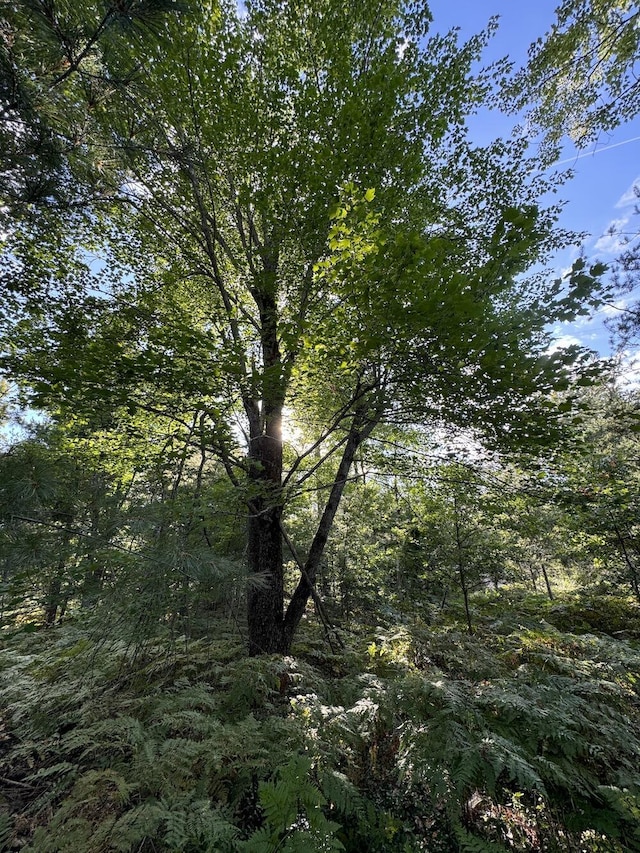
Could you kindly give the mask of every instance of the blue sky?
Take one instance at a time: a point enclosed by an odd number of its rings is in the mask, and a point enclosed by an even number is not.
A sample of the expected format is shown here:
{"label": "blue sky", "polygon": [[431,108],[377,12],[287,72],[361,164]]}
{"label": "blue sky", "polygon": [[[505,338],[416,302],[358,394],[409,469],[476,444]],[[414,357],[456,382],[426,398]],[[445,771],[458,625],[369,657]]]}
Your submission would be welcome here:
{"label": "blue sky", "polygon": [[[614,259],[620,247],[619,239],[611,237],[607,232],[614,223],[623,231],[640,230],[640,216],[634,221],[634,207],[638,202],[633,193],[634,184],[640,184],[640,115],[635,120],[601,137],[587,149],[578,151],[568,139],[562,158],[565,165],[574,171],[574,177],[560,191],[566,201],[560,224],[571,230],[588,233],[584,246],[587,256],[609,262]],[[433,29],[443,31],[457,25],[463,38],[483,30],[491,16],[500,16],[500,26],[485,55],[487,62],[506,55],[519,65],[526,63],[528,46],[548,30],[555,18],[554,12],[559,0],[537,0],[531,3],[520,0],[429,0],[434,20]],[[603,353],[609,353],[609,334],[603,324],[605,317],[617,313],[614,307],[576,324],[564,324],[553,330],[559,343],[578,341]],[[496,135],[507,134],[514,123],[514,118],[492,115],[480,120],[477,133]],[[562,253],[550,262],[559,273],[579,254],[577,248]],[[634,363],[634,353],[626,353],[628,379],[640,380],[640,358]]]}

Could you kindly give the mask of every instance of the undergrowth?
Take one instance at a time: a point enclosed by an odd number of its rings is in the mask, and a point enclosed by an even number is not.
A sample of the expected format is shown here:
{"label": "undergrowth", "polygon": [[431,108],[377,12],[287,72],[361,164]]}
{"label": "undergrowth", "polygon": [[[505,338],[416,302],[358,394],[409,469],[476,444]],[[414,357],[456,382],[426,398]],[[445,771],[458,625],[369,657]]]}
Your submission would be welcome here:
{"label": "undergrowth", "polygon": [[0,850],[30,853],[237,853],[287,853],[340,850],[377,853],[515,851],[621,853],[640,850],[640,653],[632,640],[614,639],[611,631],[573,634],[550,623],[583,606],[579,601],[544,604],[533,599],[487,597],[476,601],[477,625],[472,637],[455,619],[373,631],[363,628],[346,637],[345,651],[333,654],[311,624],[305,626],[291,658],[246,658],[236,639],[221,626],[211,641],[157,639],[136,647],[94,639],[73,623],[52,630],[8,636],[1,656]]}

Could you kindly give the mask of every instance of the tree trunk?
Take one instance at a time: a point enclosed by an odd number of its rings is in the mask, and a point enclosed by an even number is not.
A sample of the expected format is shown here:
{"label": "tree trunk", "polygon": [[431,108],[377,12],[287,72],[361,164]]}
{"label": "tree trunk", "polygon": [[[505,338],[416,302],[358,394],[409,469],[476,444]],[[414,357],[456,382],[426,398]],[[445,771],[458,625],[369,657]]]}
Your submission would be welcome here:
{"label": "tree trunk", "polygon": [[294,634],[301,620],[314,587],[324,551],[357,449],[365,438],[369,435],[375,424],[375,420],[367,420],[365,416],[356,414],[343,453],[329,496],[321,517],[306,561],[300,579],[289,604],[284,618],[281,650],[284,655],[289,652]]}
{"label": "tree trunk", "polygon": [[56,619],[61,600],[62,578],[62,572],[64,568],[64,564],[62,560],[58,567],[58,571],[51,580],[48,588],[45,606],[45,623],[48,628],[55,624]]}
{"label": "tree trunk", "polygon": [[455,526],[456,546],[460,584],[463,595],[464,604],[468,630],[469,635],[474,634],[469,601],[469,592],[467,578],[460,527],[458,502],[454,494],[454,510]]}
{"label": "tree trunk", "polygon": [[247,556],[250,576],[247,593],[249,653],[253,655],[289,652],[293,636],[313,591],[324,550],[357,449],[376,424],[361,396],[355,412],[343,454],[328,500],[320,517],[314,538],[298,584],[285,614],[284,607],[283,527],[282,520],[284,505],[282,483],[283,464],[282,415],[286,391],[292,364],[291,359],[282,360],[279,343],[276,273],[278,261],[277,246],[262,249],[263,272],[251,293],[259,310],[262,369],[257,385],[251,371],[250,390],[242,399],[249,422],[249,451],[248,455],[250,483]]}
{"label": "tree trunk", "polygon": [[640,601],[640,588],[637,569],[630,555],[626,545],[625,539],[619,527],[616,523],[613,515],[610,511],[609,515],[612,521],[617,540],[621,548],[626,565],[629,571],[629,580],[636,599]]}
{"label": "tree trunk", "polygon": [[[49,627],[54,625],[58,614],[58,610],[62,603],[62,585],[68,557],[67,553],[67,549],[71,539],[71,533],[66,529],[62,535],[60,556],[55,573],[50,580],[44,605],[45,617],[45,624]],[[73,521],[72,515],[64,516],[65,521],[70,525]]]}
{"label": "tree trunk", "polygon": [[260,312],[263,365],[260,389],[254,389],[255,396],[246,398],[244,403],[250,426],[249,466],[250,486],[247,556],[250,576],[247,593],[247,612],[250,655],[280,653],[283,646],[284,577],[283,558],[283,540],[281,524],[283,509],[282,478],[282,413],[286,381],[280,354],[277,329],[277,308],[274,291],[266,274],[263,288],[253,294]]}
{"label": "tree trunk", "polygon": [[254,449],[253,484],[261,491],[251,499],[248,523],[248,560],[250,575],[247,596],[249,651],[251,655],[279,653],[282,649],[284,596],[283,547],[281,526],[282,508],[278,485],[265,477],[264,458],[279,453],[281,459],[281,447],[266,448],[266,435],[254,442],[263,446],[259,449]]}
{"label": "tree trunk", "polygon": [[541,563],[541,568],[546,587],[548,596],[550,600],[554,601],[554,596],[551,585],[550,581],[544,562]]}

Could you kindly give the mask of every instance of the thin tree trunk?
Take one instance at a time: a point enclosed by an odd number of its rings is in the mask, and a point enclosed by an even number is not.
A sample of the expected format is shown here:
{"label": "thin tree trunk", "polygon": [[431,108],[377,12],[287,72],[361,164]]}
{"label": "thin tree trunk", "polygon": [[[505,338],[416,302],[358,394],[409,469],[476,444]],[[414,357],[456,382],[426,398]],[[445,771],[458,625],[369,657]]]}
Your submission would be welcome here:
{"label": "thin tree trunk", "polygon": [[363,415],[356,415],[354,419],[330,493],[321,517],[300,579],[288,606],[284,619],[282,653],[287,654],[290,650],[292,639],[305,611],[307,603],[312,594],[325,548],[348,478],[357,449],[372,430],[375,424],[375,420],[366,420]]}
{"label": "thin tree trunk", "polygon": [[57,572],[51,580],[47,593],[47,599],[45,607],[45,623],[47,627],[52,627],[55,623],[61,599],[62,576],[62,572],[64,568],[64,563],[62,560],[58,567]]}
{"label": "thin tree trunk", "polygon": [[544,562],[541,562],[541,568],[546,587],[549,599],[553,601],[554,597],[552,589],[548,575]]}
{"label": "thin tree trunk", "polygon": [[456,544],[458,560],[458,566],[461,590],[462,590],[469,635],[473,634],[473,629],[469,602],[469,598],[465,564],[464,564],[462,540],[460,530],[457,498],[454,495],[454,508],[455,526]]}
{"label": "thin tree trunk", "polygon": [[[63,531],[62,538],[60,556],[54,576],[51,579],[48,586],[46,600],[44,605],[45,615],[45,624],[49,627],[54,625],[58,614],[58,610],[62,602],[61,590],[67,561],[67,555],[66,551],[71,539],[71,533],[67,531]],[[71,515],[66,515],[67,520],[72,524],[73,520]]]}
{"label": "thin tree trunk", "polygon": [[444,610],[447,600],[450,588],[448,584],[445,588],[441,601],[440,606],[440,611]]}
{"label": "thin tree trunk", "polygon": [[630,583],[636,599],[640,601],[640,588],[637,569],[629,554],[624,537],[614,518],[612,513],[609,513],[617,539],[622,551],[626,565],[629,571],[629,575]]}
{"label": "thin tree trunk", "polygon": [[100,513],[98,505],[97,490],[94,476],[94,493],[90,509],[91,526],[89,535],[86,540],[87,544],[86,558],[87,564],[83,579],[81,601],[81,608],[86,609],[96,604],[102,589],[104,570],[103,564],[104,556],[98,557],[100,546],[106,541],[100,530]]}

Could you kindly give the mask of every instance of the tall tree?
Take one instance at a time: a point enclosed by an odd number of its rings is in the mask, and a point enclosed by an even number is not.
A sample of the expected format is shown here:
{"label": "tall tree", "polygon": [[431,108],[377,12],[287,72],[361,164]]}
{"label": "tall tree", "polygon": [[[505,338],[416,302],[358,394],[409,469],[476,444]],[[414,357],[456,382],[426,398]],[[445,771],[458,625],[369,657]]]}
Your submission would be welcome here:
{"label": "tall tree", "polygon": [[584,445],[582,454],[573,454],[564,461],[561,484],[556,497],[571,510],[571,524],[588,537],[587,551],[592,559],[590,574],[602,579],[629,586],[636,598],[640,601],[640,515],[638,511],[638,496],[640,481],[638,466],[640,421],[638,390],[621,391],[613,385],[590,390],[586,396],[589,407],[589,416],[584,425]]}
{"label": "tall tree", "polygon": [[[139,91],[116,91],[109,107],[92,116],[94,136],[119,166],[109,202],[71,230],[67,220],[55,235],[17,230],[5,268],[5,277],[19,292],[7,366],[36,392],[33,401],[112,411],[112,427],[138,406],[166,415],[167,424],[197,423],[197,448],[219,459],[248,508],[248,628],[251,653],[287,651],[314,587],[318,568],[356,453],[382,420],[444,424],[502,446],[550,436],[561,414],[545,397],[552,387],[566,387],[575,351],[547,355],[547,324],[580,310],[598,272],[577,266],[568,282],[549,282],[542,273],[524,279],[525,271],[563,238],[553,230],[554,212],[541,208],[538,198],[549,189],[521,141],[500,141],[479,149],[467,139],[465,121],[492,89],[492,73],[472,74],[488,34],[458,45],[456,34],[429,36],[430,15],[424,2],[341,3],[258,0],[243,7],[200,0],[179,27],[167,18],[164,35],[135,47],[146,75]],[[283,569],[287,504],[319,470],[326,471],[316,528],[292,596],[286,604]],[[305,420],[312,438],[285,465],[283,424],[292,410]],[[100,247],[102,268],[92,272],[86,251]]]}

